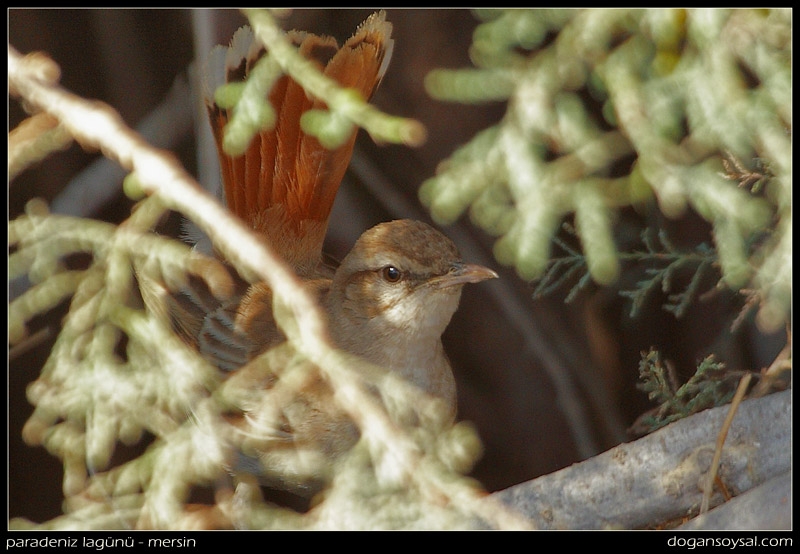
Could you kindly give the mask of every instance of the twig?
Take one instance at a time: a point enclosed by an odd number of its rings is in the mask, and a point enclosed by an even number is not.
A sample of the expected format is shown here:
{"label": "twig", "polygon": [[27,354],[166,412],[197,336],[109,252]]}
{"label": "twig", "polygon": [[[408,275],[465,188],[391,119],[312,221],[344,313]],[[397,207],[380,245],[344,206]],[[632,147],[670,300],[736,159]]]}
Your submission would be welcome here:
{"label": "twig", "polygon": [[14,345],[9,349],[8,356],[9,363],[12,360],[37,347],[42,343],[51,338],[54,334],[54,329],[51,327],[45,327],[27,337],[17,344]]}
{"label": "twig", "polygon": [[733,419],[740,403],[744,397],[750,382],[751,377],[751,373],[746,373],[742,378],[732,401],[727,415],[716,441],[716,447],[713,460],[707,477],[703,496],[700,509],[700,514],[707,512],[709,507],[710,499],[714,487],[714,483],[716,478],[724,444]]}
{"label": "twig", "polygon": [[792,368],[791,357],[791,334],[789,331],[786,345],[776,357],[767,369],[763,371],[761,378],[754,388],[751,394],[752,397],[759,397],[768,393],[771,389],[777,378],[785,371]]}
{"label": "twig", "polygon": [[[53,213],[82,216],[90,216],[99,211],[121,191],[124,173],[113,160],[103,157],[94,162],[74,177],[50,203],[50,208]],[[159,148],[174,149],[191,131],[193,107],[187,100],[192,93],[185,78],[179,76],[173,83],[171,88],[160,104],[153,109],[137,126],[136,130],[150,144]]]}

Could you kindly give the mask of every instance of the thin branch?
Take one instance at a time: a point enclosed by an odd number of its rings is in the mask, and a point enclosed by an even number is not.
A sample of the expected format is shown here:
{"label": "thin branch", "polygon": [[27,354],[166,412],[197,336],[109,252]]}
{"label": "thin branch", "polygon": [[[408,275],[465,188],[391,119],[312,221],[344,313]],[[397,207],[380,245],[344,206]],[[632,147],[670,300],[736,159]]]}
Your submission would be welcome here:
{"label": "thin branch", "polygon": [[746,393],[751,379],[751,373],[746,373],[742,378],[739,384],[721,429],[717,437],[716,446],[712,463],[706,478],[705,488],[700,509],[700,514],[708,512],[711,495],[713,491],[722,454],[724,443],[736,412]]}

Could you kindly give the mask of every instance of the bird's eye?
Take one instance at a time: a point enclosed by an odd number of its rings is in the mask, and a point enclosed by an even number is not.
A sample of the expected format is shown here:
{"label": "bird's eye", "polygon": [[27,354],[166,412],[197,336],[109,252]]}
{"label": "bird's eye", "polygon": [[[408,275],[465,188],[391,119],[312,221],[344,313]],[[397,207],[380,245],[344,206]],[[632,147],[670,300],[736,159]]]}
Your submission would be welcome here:
{"label": "bird's eye", "polygon": [[403,274],[399,269],[393,266],[385,266],[381,271],[382,276],[387,282],[392,283],[396,283],[401,280]]}

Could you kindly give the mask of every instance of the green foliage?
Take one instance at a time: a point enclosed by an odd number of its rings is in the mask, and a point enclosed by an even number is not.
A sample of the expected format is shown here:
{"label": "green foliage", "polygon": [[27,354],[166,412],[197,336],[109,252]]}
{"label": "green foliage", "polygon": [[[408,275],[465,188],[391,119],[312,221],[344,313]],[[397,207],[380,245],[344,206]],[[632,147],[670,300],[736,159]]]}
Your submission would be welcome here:
{"label": "green foliage", "polygon": [[[635,289],[621,291],[620,295],[631,299],[630,318],[637,316],[651,293],[658,289],[665,293],[671,293],[664,308],[679,318],[683,316],[690,305],[700,294],[699,289],[703,278],[718,266],[716,251],[703,242],[691,251],[681,250],[674,246],[663,229],[656,230],[649,228],[642,231],[642,241],[646,249],[620,253],[618,259],[643,267],[647,278],[637,282]],[[573,283],[564,301],[570,302],[591,283],[591,272],[588,267],[586,257],[579,251],[569,246],[565,240],[555,236],[553,241],[566,255],[552,257],[544,274],[534,291],[534,297],[542,297],[568,284]],[[679,271],[692,271],[692,276],[688,285],[680,292],[674,292],[674,280]],[[571,236],[578,234],[573,227],[564,223],[564,227]]]}
{"label": "green foliage", "polygon": [[[507,100],[507,111],[503,120],[463,145],[420,190],[420,197],[440,223],[452,222],[468,209],[473,222],[499,237],[494,251],[499,262],[513,265],[523,278],[556,281],[549,274],[552,242],[561,222],[572,213],[589,275],[599,284],[609,284],[618,276],[620,255],[616,250],[613,227],[616,209],[655,200],[666,217],[678,217],[690,208],[711,224],[714,256],[723,284],[735,291],[745,287],[759,291],[759,322],[765,330],[777,330],[788,318],[791,287],[791,11],[750,9],[592,9],[479,10],[474,13],[483,22],[475,29],[471,51],[474,69],[436,70],[426,77],[427,90],[438,99],[468,103]],[[663,285],[670,275],[664,272],[642,286]],[[685,297],[675,298],[673,311],[683,311]],[[753,163],[770,171],[741,170]],[[560,269],[577,266],[568,260],[556,265]],[[756,244],[752,237],[766,234],[768,238]]]}
{"label": "green foliage", "polygon": [[643,305],[647,294],[652,290],[660,286],[661,290],[666,293],[671,291],[673,278],[678,271],[689,267],[694,272],[690,282],[683,292],[671,294],[664,309],[672,313],[677,317],[681,317],[697,294],[702,278],[707,270],[716,263],[716,256],[714,251],[704,243],[697,246],[693,252],[683,252],[676,249],[666,237],[666,233],[662,229],[657,233],[661,249],[652,242],[651,233],[643,232],[647,252],[635,252],[628,257],[635,259],[639,262],[646,263],[652,260],[658,263],[666,263],[666,266],[659,268],[649,268],[644,271],[652,277],[637,283],[637,289],[630,291],[622,291],[621,295],[631,298],[632,304],[630,316],[635,317]]}
{"label": "green foliage", "polygon": [[660,353],[654,349],[642,354],[639,369],[641,383],[636,386],[648,394],[649,399],[659,403],[658,407],[640,417],[631,429],[638,434],[650,433],[672,422],[709,408],[726,404],[732,399],[740,375],[727,372],[724,364],[716,360],[712,355],[705,358],[699,363],[694,374],[686,383],[679,385],[673,369],[661,359]]}

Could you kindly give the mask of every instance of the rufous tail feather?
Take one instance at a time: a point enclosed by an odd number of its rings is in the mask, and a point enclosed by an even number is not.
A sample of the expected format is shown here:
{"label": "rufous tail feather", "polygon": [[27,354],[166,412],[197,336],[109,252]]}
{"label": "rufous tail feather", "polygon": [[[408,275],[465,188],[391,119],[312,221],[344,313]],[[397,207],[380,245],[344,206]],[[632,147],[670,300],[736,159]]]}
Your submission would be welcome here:
{"label": "rufous tail feather", "polygon": [[[229,48],[217,47],[209,58],[207,105],[219,155],[225,200],[229,209],[264,237],[298,272],[312,271],[319,262],[328,221],[335,197],[352,155],[357,128],[339,148],[328,150],[314,137],[303,132],[300,126],[300,117],[310,109],[325,109],[322,100],[311,98],[291,77],[284,75],[274,85],[268,97],[277,115],[274,128],[257,134],[242,157],[230,157],[222,148],[223,132],[231,114],[214,103],[212,93],[220,83],[242,81],[265,51],[248,27],[243,27],[234,35]],[[314,62],[323,73],[345,87],[357,89],[365,100],[369,100],[383,77],[392,52],[391,25],[382,11],[371,15],[340,49],[334,38],[290,31],[289,36],[298,46],[301,54]]]}

